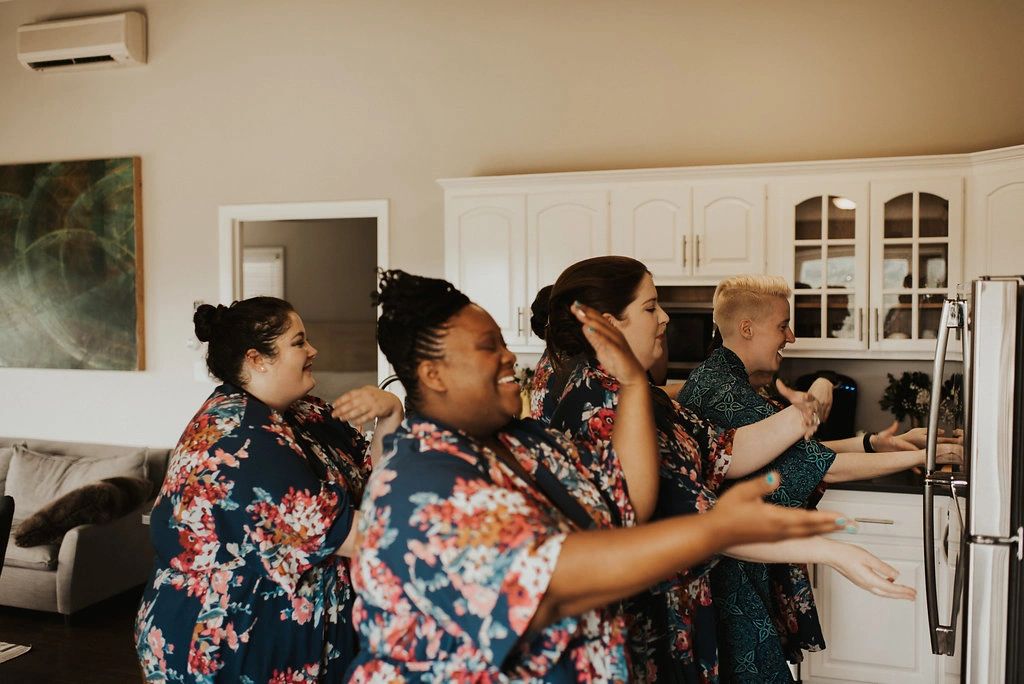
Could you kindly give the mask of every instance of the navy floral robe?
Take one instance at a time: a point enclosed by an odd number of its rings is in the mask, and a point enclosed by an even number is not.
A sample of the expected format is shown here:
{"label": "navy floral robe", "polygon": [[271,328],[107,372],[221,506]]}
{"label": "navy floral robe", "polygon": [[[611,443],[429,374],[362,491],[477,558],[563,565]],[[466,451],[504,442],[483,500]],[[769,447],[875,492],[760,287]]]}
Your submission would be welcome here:
{"label": "navy floral robe", "polygon": [[[622,608],[627,624],[633,681],[658,682],[716,682],[718,673],[715,617],[708,573],[715,562],[713,558],[623,602]],[[654,519],[708,511],[713,506],[731,459],[733,430],[722,431],[672,401],[662,391],[651,385],[660,461],[659,490]],[[618,401],[619,382],[594,361],[582,361],[570,372],[550,421],[551,428],[562,431],[577,444],[586,444],[584,464],[615,514],[619,527],[637,524],[622,467],[614,450],[610,448]]]}
{"label": "navy floral robe", "polygon": [[572,443],[533,420],[513,420],[496,436],[534,481],[525,481],[490,449],[458,431],[411,412],[397,431],[385,439],[385,456],[368,483],[360,531],[364,538],[352,575],[358,596],[353,614],[360,633],[361,649],[348,681],[358,684],[373,682],[625,682],[628,677],[622,619],[604,608],[562,619],[533,632],[527,629],[546,591],[566,536],[582,528],[611,526],[610,515],[598,491],[581,476],[580,454]]}
{"label": "navy floral robe", "polygon": [[[786,661],[800,662],[803,650],[820,651],[825,647],[806,566],[777,564],[769,565],[723,558],[711,574],[720,631],[720,652],[723,681],[756,683],[792,682]],[[693,371],[678,396],[679,402],[715,424],[736,428],[755,423],[776,413],[778,408],[750,385],[745,367],[737,355],[726,347],[717,349]],[[834,461],[835,453],[815,440],[800,440],[760,471],[778,470],[782,484],[768,499],[774,503],[792,507],[814,507],[821,498],[823,477]]]}
{"label": "navy floral robe", "polygon": [[281,414],[233,385],[219,386],[189,423],[170,459],[167,475],[151,517],[151,534],[157,557],[153,575],[145,590],[135,625],[136,646],[146,681],[249,684],[291,684],[339,681],[355,655],[356,639],[350,616],[354,596],[349,577],[349,560],[333,555],[348,536],[369,470],[368,447],[356,430],[330,416],[330,406],[309,396]]}
{"label": "navy floral robe", "polygon": [[534,369],[528,389],[530,416],[544,423],[548,423],[558,397],[553,396],[550,386],[553,379],[554,369],[549,353],[545,350]]}

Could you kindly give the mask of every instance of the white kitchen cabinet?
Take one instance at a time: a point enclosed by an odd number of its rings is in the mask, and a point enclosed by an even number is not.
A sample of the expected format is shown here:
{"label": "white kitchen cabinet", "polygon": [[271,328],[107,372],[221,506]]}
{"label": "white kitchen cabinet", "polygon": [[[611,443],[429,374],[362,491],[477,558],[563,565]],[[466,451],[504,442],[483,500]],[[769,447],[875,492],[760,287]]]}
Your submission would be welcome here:
{"label": "white kitchen cabinet", "polygon": [[968,214],[969,238],[965,244],[965,281],[984,275],[1024,275],[1024,159],[1019,159],[1014,162],[979,166],[968,180]]}
{"label": "white kitchen cabinet", "polygon": [[733,275],[765,273],[765,185],[761,183],[731,181],[721,183],[696,185],[693,190],[693,224],[694,240],[693,275],[697,278],[711,278],[715,280]]}
{"label": "white kitchen cabinet", "polygon": [[943,302],[963,281],[962,255],[963,189],[962,177],[921,180],[917,179],[871,182],[871,289],[870,347],[884,351],[933,351]]}
{"label": "white kitchen cabinet", "polygon": [[445,272],[448,279],[494,317],[508,345],[513,351],[538,353],[544,349],[544,342],[533,335],[529,322],[531,301],[541,287],[552,284],[565,267],[584,258],[608,254],[608,196],[606,191],[505,194],[475,194],[449,197],[446,202],[445,231]]}
{"label": "white kitchen cabinet", "polygon": [[[809,684],[848,684],[866,682],[885,684],[940,684],[959,671],[955,659],[931,654],[926,607],[922,522],[923,497],[919,495],[830,490],[819,505],[821,509],[841,511],[859,523],[859,535],[838,534],[831,537],[840,541],[858,544],[900,572],[898,582],[916,588],[917,598],[912,602],[878,597],[859,588],[831,568],[816,565],[812,570],[815,599],[826,643],[825,651],[809,654],[801,667],[802,679]],[[949,514],[948,500],[941,499],[937,501],[938,519],[936,534],[940,541],[937,581],[941,617],[948,614],[954,558],[948,559],[941,542],[948,528]]]}
{"label": "white kitchen cabinet", "polygon": [[527,309],[529,304],[526,282],[526,195],[505,195],[475,195],[450,198],[446,205],[445,236],[445,258],[446,278],[492,315],[497,323],[508,345],[523,346],[530,340]]}
{"label": "white kitchen cabinet", "polygon": [[868,227],[868,187],[866,182],[837,179],[822,179],[811,182],[801,181],[776,184],[769,188],[773,204],[777,209],[777,238],[787,249],[778,251],[777,272],[787,278],[793,288],[791,324],[797,339],[792,350],[865,350],[868,346],[864,313],[868,303],[869,232]]}
{"label": "white kitchen cabinet", "polygon": [[765,268],[765,188],[763,183],[732,181],[720,183],[701,183],[692,185],[681,183],[651,183],[614,187],[611,196],[612,253],[635,257],[646,265],[659,285],[715,284],[723,277],[744,273],[763,273]]}
{"label": "white kitchen cabinet", "polygon": [[609,255],[609,240],[608,194],[606,190],[544,193],[532,193],[527,196],[527,289],[531,298],[542,287],[552,285],[566,267],[578,261],[591,257]]}
{"label": "white kitchen cabinet", "polygon": [[691,206],[691,186],[680,183],[647,183],[614,188],[611,194],[611,247],[614,254],[631,256],[645,264],[658,284],[670,284],[692,277],[694,245]]}

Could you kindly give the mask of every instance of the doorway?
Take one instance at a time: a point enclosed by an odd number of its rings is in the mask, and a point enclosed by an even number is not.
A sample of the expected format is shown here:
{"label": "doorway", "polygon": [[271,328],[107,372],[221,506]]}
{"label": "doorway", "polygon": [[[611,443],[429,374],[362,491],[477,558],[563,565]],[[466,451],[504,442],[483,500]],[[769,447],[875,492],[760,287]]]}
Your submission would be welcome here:
{"label": "doorway", "polygon": [[269,295],[288,300],[302,317],[311,342],[319,351],[313,370],[318,384],[311,393],[330,402],[346,391],[367,384],[377,384],[389,374],[389,368],[375,341],[377,311],[369,298],[376,288],[376,270],[388,267],[388,208],[386,200],[355,202],[330,202],[224,206],[220,208],[220,299],[225,303],[252,296]]}

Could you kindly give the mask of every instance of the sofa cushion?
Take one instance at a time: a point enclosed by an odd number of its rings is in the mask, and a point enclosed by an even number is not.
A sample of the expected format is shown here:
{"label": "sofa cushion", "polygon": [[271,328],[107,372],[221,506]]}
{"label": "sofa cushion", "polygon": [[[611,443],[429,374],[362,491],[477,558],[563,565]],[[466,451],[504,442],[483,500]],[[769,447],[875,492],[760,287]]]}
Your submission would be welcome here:
{"label": "sofa cushion", "polygon": [[80,525],[107,523],[130,513],[146,501],[153,488],[152,483],[147,479],[124,477],[113,477],[82,486],[56,499],[19,524],[14,535],[16,546],[25,547],[59,543],[66,532]]}
{"label": "sofa cushion", "polygon": [[36,452],[22,445],[14,445],[5,491],[13,497],[19,519],[27,518],[54,500],[84,485],[107,478],[120,476],[145,479],[146,449],[124,455],[106,458],[93,456],[60,455]]}
{"label": "sofa cushion", "polygon": [[[48,544],[26,548],[19,547],[14,543],[12,531],[9,542],[4,563],[4,567],[16,567],[40,570],[53,570],[57,567],[59,548],[59,544]],[[17,529],[22,521],[15,519],[11,530]]]}

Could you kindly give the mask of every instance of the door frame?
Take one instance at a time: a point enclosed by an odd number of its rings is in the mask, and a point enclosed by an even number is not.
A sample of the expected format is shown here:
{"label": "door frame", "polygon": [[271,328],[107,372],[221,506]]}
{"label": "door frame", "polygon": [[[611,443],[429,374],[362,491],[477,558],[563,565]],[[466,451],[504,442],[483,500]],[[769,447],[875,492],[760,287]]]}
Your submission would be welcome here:
{"label": "door frame", "polygon": [[[387,199],[375,200],[301,202],[227,205],[220,206],[218,211],[219,239],[219,298],[221,303],[229,304],[241,294],[241,223],[248,221],[282,221],[336,219],[371,218],[376,220],[376,264],[379,269],[388,269],[390,265],[389,252],[389,203]],[[377,354],[377,369],[378,383],[391,373],[390,366],[378,347]]]}

